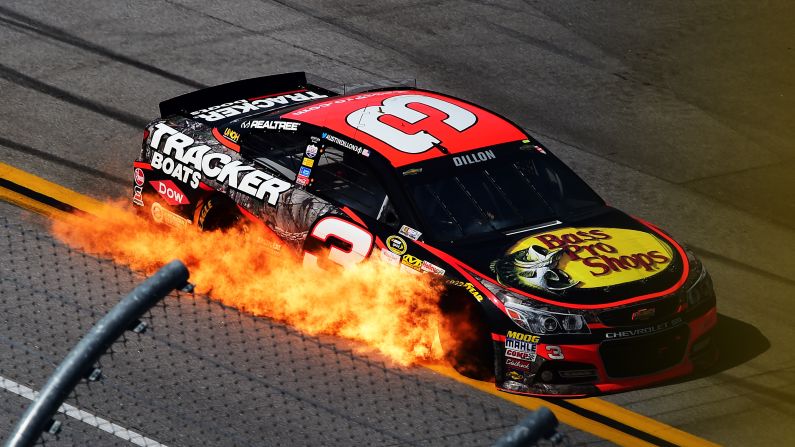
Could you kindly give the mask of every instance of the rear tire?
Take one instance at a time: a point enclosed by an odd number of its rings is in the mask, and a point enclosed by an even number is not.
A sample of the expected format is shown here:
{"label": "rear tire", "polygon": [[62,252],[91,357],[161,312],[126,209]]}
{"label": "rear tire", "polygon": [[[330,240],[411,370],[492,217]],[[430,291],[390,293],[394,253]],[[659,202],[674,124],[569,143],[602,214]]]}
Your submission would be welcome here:
{"label": "rear tire", "polygon": [[444,293],[441,300],[441,307],[443,319],[439,328],[440,339],[446,359],[459,374],[473,379],[488,381],[494,379],[495,373],[494,347],[491,338],[491,332],[479,304],[465,291],[459,288],[455,288]]}
{"label": "rear tire", "polygon": [[201,230],[206,231],[224,230],[235,226],[243,217],[235,204],[229,199],[222,196],[214,195],[203,202],[199,210],[197,218],[197,225]]}

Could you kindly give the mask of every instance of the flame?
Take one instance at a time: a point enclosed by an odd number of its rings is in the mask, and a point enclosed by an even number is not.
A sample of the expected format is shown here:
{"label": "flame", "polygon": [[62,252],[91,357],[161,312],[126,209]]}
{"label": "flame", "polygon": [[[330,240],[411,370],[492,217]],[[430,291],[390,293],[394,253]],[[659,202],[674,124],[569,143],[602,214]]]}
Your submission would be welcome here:
{"label": "flame", "polygon": [[232,229],[225,231],[203,232],[193,226],[175,230],[138,216],[121,202],[114,202],[92,215],[70,215],[52,222],[52,234],[69,245],[89,253],[110,258],[135,270],[150,274],[172,259],[178,258],[188,266],[196,291],[245,312],[283,322],[311,335],[324,334],[336,335],[361,342],[403,366],[442,359],[442,350],[436,336],[440,315],[438,303],[439,287],[430,275],[410,276],[383,262],[364,262],[345,269],[330,271],[302,267],[301,259],[284,247],[277,253],[262,247],[281,243],[263,228]]}

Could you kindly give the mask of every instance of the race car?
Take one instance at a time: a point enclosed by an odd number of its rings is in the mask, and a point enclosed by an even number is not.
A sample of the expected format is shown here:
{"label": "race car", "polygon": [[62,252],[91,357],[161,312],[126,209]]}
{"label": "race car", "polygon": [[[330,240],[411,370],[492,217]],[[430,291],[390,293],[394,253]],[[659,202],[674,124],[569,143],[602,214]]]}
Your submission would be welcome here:
{"label": "race car", "polygon": [[718,352],[710,334],[717,321],[716,300],[709,274],[693,254],[658,227],[608,206],[583,180],[522,128],[492,111],[455,97],[410,86],[379,88],[347,93],[321,86],[300,72],[249,79],[195,91],[160,103],[161,117],[146,126],[140,155],[134,163],[133,203],[157,222],[179,227],[194,225],[206,230],[225,228],[243,221],[263,223],[308,264],[349,266],[374,257],[409,273],[431,275],[446,285],[439,300],[444,319],[438,332],[449,361],[462,375],[495,382],[498,389],[517,394],[574,397],[627,390],[683,376],[714,361]]}

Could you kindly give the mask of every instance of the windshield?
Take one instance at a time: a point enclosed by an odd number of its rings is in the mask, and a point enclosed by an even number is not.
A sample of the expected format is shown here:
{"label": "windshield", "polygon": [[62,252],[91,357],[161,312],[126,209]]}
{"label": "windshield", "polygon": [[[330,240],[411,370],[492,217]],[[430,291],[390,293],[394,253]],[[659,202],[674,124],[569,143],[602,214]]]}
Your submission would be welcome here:
{"label": "windshield", "polygon": [[456,156],[437,159],[407,167],[401,170],[401,176],[416,210],[425,227],[424,232],[433,239],[451,241],[492,232],[509,230],[560,218],[591,208],[605,205],[600,197],[583,181],[558,159],[536,145],[512,143],[488,149],[477,150]]}

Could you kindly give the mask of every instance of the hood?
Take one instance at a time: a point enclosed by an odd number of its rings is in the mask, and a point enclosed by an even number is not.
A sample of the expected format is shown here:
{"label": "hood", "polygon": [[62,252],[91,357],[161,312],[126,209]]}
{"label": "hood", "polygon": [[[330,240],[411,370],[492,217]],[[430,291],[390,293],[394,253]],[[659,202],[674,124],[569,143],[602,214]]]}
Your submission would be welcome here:
{"label": "hood", "polygon": [[532,230],[502,234],[485,240],[461,241],[445,246],[444,250],[465,264],[459,268],[470,269],[508,288],[520,291],[531,297],[571,305],[604,305],[632,299],[650,298],[672,292],[682,284],[687,272],[686,257],[682,248],[671,238],[653,226],[643,223],[615,209],[606,207],[601,212]]}

